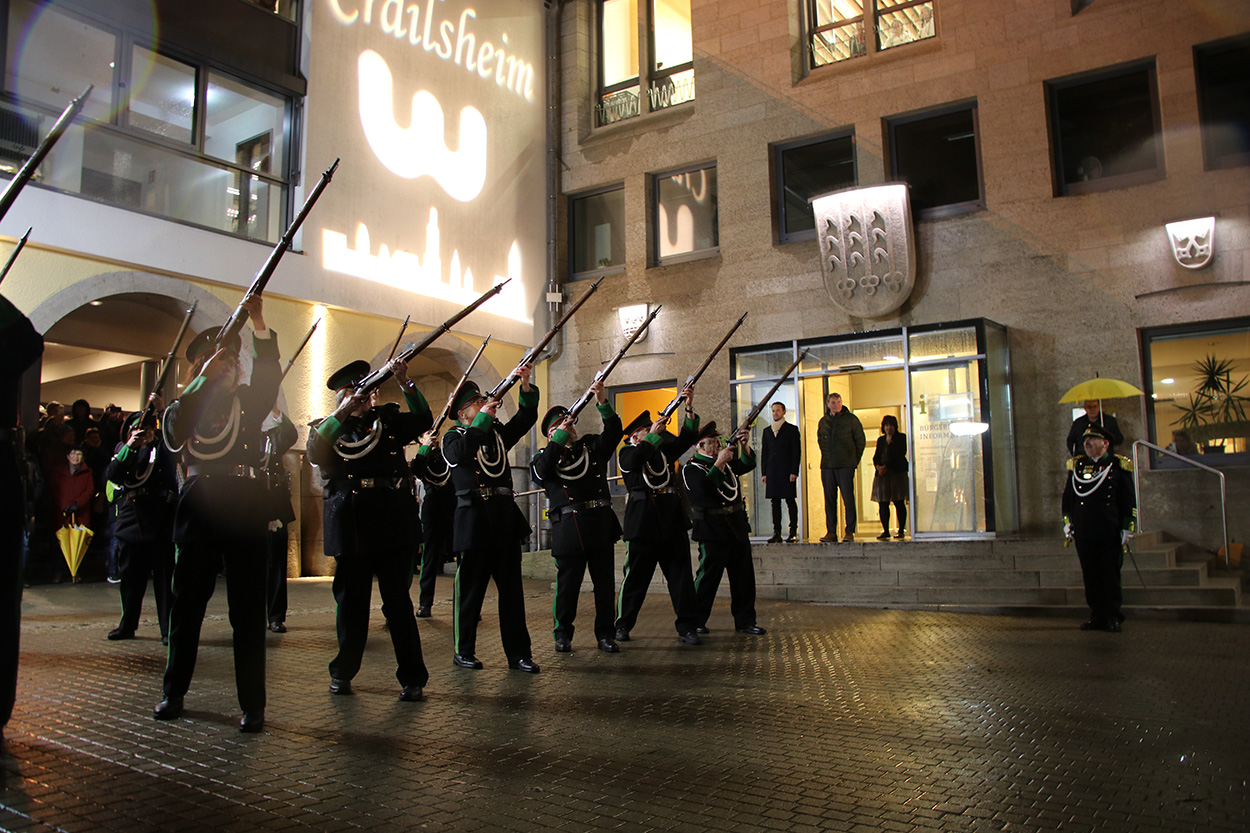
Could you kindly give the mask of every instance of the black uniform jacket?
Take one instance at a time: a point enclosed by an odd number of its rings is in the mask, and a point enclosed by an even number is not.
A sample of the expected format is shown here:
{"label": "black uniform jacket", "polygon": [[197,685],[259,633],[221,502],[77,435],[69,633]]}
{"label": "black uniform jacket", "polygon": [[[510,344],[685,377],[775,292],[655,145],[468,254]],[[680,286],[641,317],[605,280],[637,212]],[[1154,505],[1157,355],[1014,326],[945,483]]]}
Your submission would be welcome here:
{"label": "black uniform jacket", "polygon": [[1106,539],[1119,539],[1121,530],[1134,531],[1136,524],[1136,500],[1132,472],[1132,463],[1126,458],[1108,453],[1096,461],[1084,455],[1068,461],[1069,472],[1062,499],[1062,509],[1065,520],[1071,523],[1074,537],[1083,540]]}
{"label": "black uniform jacket", "polygon": [[[610,504],[610,493],[606,477],[607,467],[623,435],[622,421],[610,405],[599,406],[604,428],[601,434],[584,435],[568,446],[569,435],[561,430],[555,431],[549,443],[534,459],[531,465],[533,479],[545,489],[549,503],[549,512],[553,533],[553,554],[578,553],[611,545],[621,538],[622,528]],[[587,501],[607,501],[606,506],[584,507]]]}
{"label": "black uniform jacket", "polygon": [[421,521],[428,535],[431,526],[441,525],[445,528],[450,528],[453,521],[456,502],[454,488],[451,482],[451,469],[441,452],[441,448],[423,445],[411,462],[411,473],[425,484],[425,498],[421,506],[420,515]]}
{"label": "black uniform jacket", "polygon": [[262,465],[265,475],[267,490],[267,507],[268,521],[278,520],[285,525],[294,521],[296,517],[291,503],[289,475],[283,464],[283,457],[294,445],[298,437],[298,432],[291,420],[284,414],[280,414],[273,426],[263,432]]}
{"label": "black uniform jacket", "polygon": [[513,488],[507,453],[538,421],[539,388],[532,386],[530,391],[520,391],[518,412],[506,423],[502,424],[483,411],[468,425],[459,424],[448,430],[442,441],[444,455],[452,470],[452,481],[457,498],[453,535],[453,551],[461,552],[497,543],[524,540],[531,534],[531,527],[512,496],[505,494],[484,495],[483,490]]}
{"label": "black uniform jacket", "polygon": [[211,540],[224,535],[263,536],[268,520],[265,516],[265,484],[260,472],[263,442],[261,426],[276,399],[281,378],[276,334],[270,330],[267,337],[253,334],[253,362],[250,382],[232,391],[219,381],[211,383],[202,375],[193,379],[164,413],[163,430],[168,447],[180,451],[188,475],[181,491],[175,517],[174,542],[187,543],[202,539]]}
{"label": "black uniform jacket", "polygon": [[17,424],[18,387],[21,376],[42,354],[44,347],[43,338],[34,328],[29,319],[0,294],[0,355],[3,359],[0,363],[0,430],[12,430]]}
{"label": "black uniform jacket", "polygon": [[907,448],[907,440],[906,435],[900,432],[896,432],[892,441],[888,443],[884,434],[878,437],[872,463],[876,466],[885,466],[888,473],[908,473]]}
{"label": "black uniform jacket", "polygon": [[636,445],[628,444],[618,454],[618,464],[628,491],[623,530],[625,540],[663,539],[674,532],[688,530],[691,526],[679,494],[674,493],[656,494],[654,490],[674,489],[678,486],[675,474],[676,461],[698,440],[699,420],[698,415],[684,419],[678,435],[648,433],[642,442]]}
{"label": "black uniform jacket", "polygon": [[692,537],[696,541],[734,541],[750,535],[750,525],[740,491],[738,477],[756,468],[756,459],[753,452],[744,454],[740,450],[738,455],[731,459],[724,473],[714,465],[714,459],[697,452],[684,466],[682,472],[694,517]]}
{"label": "black uniform jacket", "polygon": [[360,417],[349,417],[341,423],[332,416],[322,420],[309,435],[308,456],[321,469],[324,501],[324,550],[327,556],[338,558],[356,555],[362,542],[411,550],[419,545],[420,529],[416,502],[404,449],[432,427],[433,420],[426,400],[415,390],[404,392],[410,412],[403,413],[397,404],[386,404],[371,409]]}
{"label": "black uniform jacket", "polygon": [[119,493],[113,498],[117,507],[115,537],[129,543],[151,543],[171,540],[173,529],[174,505],[178,486],[173,456],[158,438],[153,444],[135,449],[123,443],[105,468],[105,478]]}
{"label": "black uniform jacket", "polygon": [[761,474],[768,479],[765,485],[765,498],[795,498],[797,494],[797,483],[790,480],[791,475],[797,476],[800,470],[801,454],[801,437],[795,425],[785,422],[775,436],[771,424],[764,427],[762,434],[760,461]]}

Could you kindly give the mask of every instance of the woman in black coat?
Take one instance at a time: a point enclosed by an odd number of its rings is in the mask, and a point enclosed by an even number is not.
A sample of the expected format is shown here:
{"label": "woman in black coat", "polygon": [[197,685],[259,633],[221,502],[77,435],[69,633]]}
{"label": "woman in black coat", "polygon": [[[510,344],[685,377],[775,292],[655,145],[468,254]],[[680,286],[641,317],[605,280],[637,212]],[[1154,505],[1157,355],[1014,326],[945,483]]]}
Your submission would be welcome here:
{"label": "woman in black coat", "polygon": [[898,520],[898,531],[894,537],[900,539],[904,538],[907,519],[906,503],[909,493],[907,446],[906,435],[899,432],[897,419],[891,415],[887,415],[882,419],[881,430],[873,460],[876,470],[871,493],[871,499],[879,504],[879,516],[884,531],[877,538],[884,541],[890,538],[889,525],[889,504],[894,503]]}

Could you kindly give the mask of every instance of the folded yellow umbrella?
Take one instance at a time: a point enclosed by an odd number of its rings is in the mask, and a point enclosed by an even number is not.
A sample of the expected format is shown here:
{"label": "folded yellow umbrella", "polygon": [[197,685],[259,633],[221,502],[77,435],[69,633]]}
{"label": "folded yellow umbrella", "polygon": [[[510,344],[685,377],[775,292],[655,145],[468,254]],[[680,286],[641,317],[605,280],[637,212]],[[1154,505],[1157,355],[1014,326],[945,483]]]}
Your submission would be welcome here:
{"label": "folded yellow umbrella", "polygon": [[1058,402],[1083,402],[1087,400],[1095,400],[1121,398],[1144,395],[1143,391],[1128,382],[1110,378],[1097,377],[1077,384],[1065,393]]}
{"label": "folded yellow umbrella", "polygon": [[94,534],[89,528],[79,525],[60,528],[56,533],[63,555],[73,577],[75,577]]}

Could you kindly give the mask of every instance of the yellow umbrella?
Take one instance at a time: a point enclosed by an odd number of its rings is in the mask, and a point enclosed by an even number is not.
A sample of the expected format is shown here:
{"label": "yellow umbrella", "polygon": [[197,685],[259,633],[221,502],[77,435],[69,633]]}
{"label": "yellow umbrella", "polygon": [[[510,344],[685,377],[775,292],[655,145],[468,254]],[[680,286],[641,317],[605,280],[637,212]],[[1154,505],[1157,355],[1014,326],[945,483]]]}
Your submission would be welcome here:
{"label": "yellow umbrella", "polygon": [[1128,382],[1109,378],[1097,377],[1078,384],[1067,391],[1059,401],[1060,403],[1119,398],[1144,395],[1143,391]]}
{"label": "yellow umbrella", "polygon": [[80,525],[59,528],[56,535],[62,550],[63,555],[73,577],[75,577],[94,533],[88,528]]}

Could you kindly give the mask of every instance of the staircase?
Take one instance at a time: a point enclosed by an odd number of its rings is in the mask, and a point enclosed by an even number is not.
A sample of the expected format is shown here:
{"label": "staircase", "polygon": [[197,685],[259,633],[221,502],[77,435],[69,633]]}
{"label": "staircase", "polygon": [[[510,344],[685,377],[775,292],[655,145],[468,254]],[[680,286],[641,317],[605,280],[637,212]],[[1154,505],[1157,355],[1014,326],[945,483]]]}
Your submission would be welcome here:
{"label": "staircase", "polygon": [[[850,606],[1008,614],[1080,616],[1086,609],[1082,579],[1075,550],[1052,540],[999,539],[978,541],[864,542],[833,544],[758,544],[754,546],[758,597]],[[1161,533],[1146,533],[1133,539],[1136,568],[1127,556],[1121,573],[1125,608],[1129,615],[1192,620],[1250,622],[1250,610],[1243,602],[1241,573],[1184,558],[1184,544],[1164,540]],[[549,550],[525,554],[522,571],[527,577],[554,580],[555,571]],[[617,585],[624,561],[624,544],[617,544]],[[652,585],[657,591],[663,584],[658,568]],[[697,570],[697,550],[692,548],[693,565]],[[722,581],[721,595],[728,595],[727,582]],[[588,577],[583,591],[590,590]]]}

